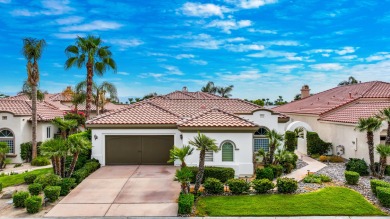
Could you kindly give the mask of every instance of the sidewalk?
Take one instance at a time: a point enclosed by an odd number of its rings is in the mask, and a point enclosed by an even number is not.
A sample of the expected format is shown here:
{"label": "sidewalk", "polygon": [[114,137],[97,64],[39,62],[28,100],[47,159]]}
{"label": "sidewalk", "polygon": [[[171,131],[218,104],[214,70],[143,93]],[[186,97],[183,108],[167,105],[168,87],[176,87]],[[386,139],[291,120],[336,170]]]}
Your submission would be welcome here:
{"label": "sidewalk", "polygon": [[0,175],[1,173],[10,174],[11,172],[18,173],[23,173],[27,171],[29,172],[34,170],[48,168],[52,167],[52,165],[51,164],[46,166],[31,166],[30,163],[23,163],[23,166],[15,168],[13,168],[13,166],[14,164],[9,164],[7,165],[12,166],[11,168],[6,168],[5,170],[1,171],[0,170]]}
{"label": "sidewalk", "polygon": [[[178,218],[183,219],[222,219],[222,218],[227,219],[241,219],[239,218],[246,219],[366,219],[364,218],[373,219],[387,219],[390,217],[388,216],[297,216],[295,217],[119,217],[122,219],[126,218],[129,219],[141,219],[139,218],[146,219],[174,219]],[[102,219],[107,218],[107,217],[93,217],[93,219]],[[74,218],[72,219],[79,218],[83,218],[81,217],[62,217],[65,218]],[[46,218],[45,216],[45,219],[50,219],[50,217]]]}
{"label": "sidewalk", "polygon": [[323,163],[311,158],[306,155],[304,155],[301,153],[297,151],[295,152],[298,156],[298,157],[308,164],[308,165],[291,173],[284,176],[284,177],[293,178],[298,181],[300,181],[307,175],[308,171],[311,172],[316,172],[320,170],[325,167],[326,167],[326,164]]}

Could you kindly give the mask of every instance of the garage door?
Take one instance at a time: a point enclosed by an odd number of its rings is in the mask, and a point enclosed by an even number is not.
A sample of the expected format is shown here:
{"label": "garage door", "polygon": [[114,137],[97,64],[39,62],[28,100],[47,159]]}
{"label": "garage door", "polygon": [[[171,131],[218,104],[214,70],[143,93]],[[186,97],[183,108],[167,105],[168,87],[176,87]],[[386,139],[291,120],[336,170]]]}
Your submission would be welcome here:
{"label": "garage door", "polygon": [[116,136],[105,136],[105,153],[106,165],[124,165],[149,164],[168,165],[167,161],[169,160],[169,150],[173,147],[174,141],[174,136],[157,135],[133,136],[120,135]]}

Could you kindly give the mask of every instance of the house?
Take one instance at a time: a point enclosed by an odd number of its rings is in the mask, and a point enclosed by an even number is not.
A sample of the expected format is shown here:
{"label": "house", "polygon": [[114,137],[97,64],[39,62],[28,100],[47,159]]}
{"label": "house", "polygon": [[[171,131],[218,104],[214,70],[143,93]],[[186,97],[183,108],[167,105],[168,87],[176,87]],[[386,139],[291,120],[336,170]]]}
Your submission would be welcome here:
{"label": "house", "polygon": [[[324,141],[332,142],[333,146],[332,153],[340,155],[345,158],[363,158],[367,161],[369,160],[366,133],[361,133],[355,130],[359,118],[367,118],[377,114],[381,110],[390,107],[390,83],[378,81],[362,83],[336,87],[310,96],[310,88],[306,85],[302,87],[301,94],[302,99],[271,109],[289,116],[291,119],[286,129],[291,131],[301,127],[308,131],[316,131]],[[383,122],[382,128],[374,133],[374,144],[385,143],[387,128],[387,123]],[[305,141],[299,140],[298,150],[303,153],[307,153]],[[379,161],[379,155],[375,153],[375,159]]]}
{"label": "house", "polygon": [[[87,127],[92,129],[92,157],[98,159],[102,165],[156,164],[166,166],[169,159],[169,150],[174,146],[181,147],[188,144],[200,131],[209,137],[215,139],[220,150],[214,153],[206,152],[206,166],[213,166],[230,167],[234,168],[237,176],[253,175],[253,152],[263,148],[268,151],[268,140],[265,136],[268,130],[274,129],[283,133],[289,118],[280,114],[243,100],[232,98],[224,98],[211,94],[200,92],[190,92],[185,88],[181,91],[176,91],[162,96],[158,96],[128,106],[123,108],[100,115],[87,121]],[[199,156],[199,151],[195,150],[193,154],[187,157],[186,163],[191,166],[198,166]],[[178,161],[173,165],[180,165]]]}

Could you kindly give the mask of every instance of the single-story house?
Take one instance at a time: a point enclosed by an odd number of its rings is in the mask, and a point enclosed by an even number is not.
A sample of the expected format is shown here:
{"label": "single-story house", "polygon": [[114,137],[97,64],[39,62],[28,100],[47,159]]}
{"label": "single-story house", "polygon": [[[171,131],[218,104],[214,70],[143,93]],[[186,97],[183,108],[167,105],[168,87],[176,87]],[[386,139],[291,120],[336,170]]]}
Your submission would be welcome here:
{"label": "single-story house", "polygon": [[[128,106],[123,108],[100,115],[87,121],[87,127],[92,129],[92,157],[98,159],[102,165],[154,164],[167,165],[169,158],[169,150],[174,146],[181,147],[189,143],[200,132],[215,140],[220,150],[216,152],[206,152],[206,166],[213,166],[230,167],[234,168],[237,176],[253,175],[253,153],[261,148],[268,150],[268,139],[264,136],[268,130],[274,129],[283,134],[289,118],[281,114],[240,99],[230,98],[224,98],[211,94],[200,92],[190,92],[185,88],[181,91],[176,91],[162,96],[158,96]],[[189,156],[186,161],[189,166],[198,166],[199,156],[199,151],[195,150],[193,154]],[[173,165],[180,165],[178,161]]]}

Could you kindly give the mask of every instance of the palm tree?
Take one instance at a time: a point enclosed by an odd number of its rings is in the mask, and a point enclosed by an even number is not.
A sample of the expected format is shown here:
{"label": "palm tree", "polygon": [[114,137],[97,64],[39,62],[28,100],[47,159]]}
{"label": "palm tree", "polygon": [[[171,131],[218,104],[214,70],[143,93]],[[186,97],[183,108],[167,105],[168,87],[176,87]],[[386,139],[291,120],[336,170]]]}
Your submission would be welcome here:
{"label": "palm tree", "polygon": [[189,141],[189,145],[193,146],[197,148],[197,150],[200,150],[199,164],[199,168],[198,172],[196,176],[195,188],[194,189],[195,194],[197,194],[201,183],[203,180],[205,164],[205,155],[206,151],[210,151],[217,152],[218,150],[215,139],[212,139],[203,134],[199,132],[198,131],[198,135],[194,138],[194,140]]}
{"label": "palm tree", "polygon": [[390,145],[390,107],[385,109],[384,109],[380,111],[379,115],[377,117],[387,122],[387,134],[385,142],[386,145]]}
{"label": "palm tree", "polygon": [[67,70],[74,66],[78,68],[86,67],[87,71],[86,84],[87,82],[86,97],[86,117],[88,120],[90,116],[92,97],[92,89],[94,72],[95,73],[100,76],[104,74],[107,70],[112,69],[115,73],[117,68],[115,61],[111,58],[112,54],[108,46],[103,46],[100,38],[90,35],[84,38],[82,37],[77,37],[75,45],[71,45],[66,48],[65,52],[68,57],[64,65]]}
{"label": "palm tree", "polygon": [[201,89],[202,93],[203,92],[214,94],[217,92],[217,88],[214,84],[214,82],[210,81],[205,85],[207,86],[203,86]]}
{"label": "palm tree", "polygon": [[273,130],[267,132],[266,135],[266,136],[269,140],[269,158],[268,163],[272,164],[274,159],[274,154],[277,147],[280,146],[280,143],[283,139],[283,135],[278,133],[277,131],[273,129]]}
{"label": "palm tree", "polygon": [[64,158],[67,154],[68,148],[65,140],[60,138],[55,138],[47,140],[40,145],[40,151],[41,155],[45,156],[50,157],[52,162],[54,173],[62,177],[66,176],[65,175],[65,170],[64,165],[65,167],[63,156]]}
{"label": "palm tree", "polygon": [[69,151],[73,156],[72,160],[67,177],[71,177],[74,171],[78,158],[80,153],[92,148],[92,145],[88,138],[88,133],[86,132],[81,132],[79,133],[70,135],[67,140],[68,147]]}
{"label": "palm tree", "polygon": [[[30,85],[28,81],[24,81],[22,88],[22,91],[19,93],[26,94],[30,100],[32,100],[32,86]],[[45,94],[44,92],[39,89],[37,89],[37,100],[42,101],[44,100]]]}
{"label": "palm tree", "polygon": [[229,85],[231,86],[223,87],[217,87],[216,90],[217,90],[216,92],[222,97],[228,98],[232,96],[230,93],[230,91],[231,93],[234,87],[233,85]]}
{"label": "palm tree", "polygon": [[355,130],[357,130],[361,132],[366,132],[367,138],[368,150],[369,148],[370,167],[371,172],[374,176],[376,175],[375,171],[374,158],[374,139],[373,132],[377,131],[381,126],[382,122],[381,120],[375,117],[371,117],[367,118],[360,118],[356,127],[355,126]]}
{"label": "palm tree", "polygon": [[187,194],[190,192],[190,185],[191,179],[193,175],[192,171],[187,167],[183,167],[183,168],[176,170],[175,179],[181,183],[181,191],[182,193]]}
{"label": "palm tree", "polygon": [[376,148],[376,152],[380,155],[380,167],[378,173],[378,177],[383,179],[385,171],[387,164],[387,157],[390,156],[390,145],[379,144]]}
{"label": "palm tree", "polygon": [[342,86],[347,85],[356,84],[359,82],[352,76],[351,75],[348,79],[348,80],[343,81],[338,84],[338,86]]}
{"label": "palm tree", "polygon": [[39,83],[39,77],[40,75],[39,70],[38,61],[41,57],[46,43],[44,39],[39,40],[34,38],[24,38],[23,41],[22,55],[26,58],[27,62],[27,76],[28,74],[27,83],[31,86],[32,112],[32,159],[36,158],[37,154],[37,87]]}
{"label": "palm tree", "polygon": [[57,117],[53,119],[52,124],[53,124],[58,127],[61,133],[61,137],[64,139],[66,139],[69,133],[70,135],[72,131],[73,132],[74,132],[78,125],[78,124],[77,120],[69,119],[65,119],[67,120]]}
{"label": "palm tree", "polygon": [[82,91],[80,92],[76,92],[72,94],[72,98],[71,101],[75,108],[74,109],[77,114],[78,111],[78,105],[79,105],[85,102],[86,96],[84,92]]}
{"label": "palm tree", "polygon": [[191,155],[194,149],[189,146],[184,146],[181,148],[177,148],[179,147],[174,146],[174,148],[170,150],[170,159],[168,162],[168,163],[172,163],[176,160],[179,160],[181,163],[181,168],[183,168],[187,166],[185,162],[185,158],[190,155]]}

